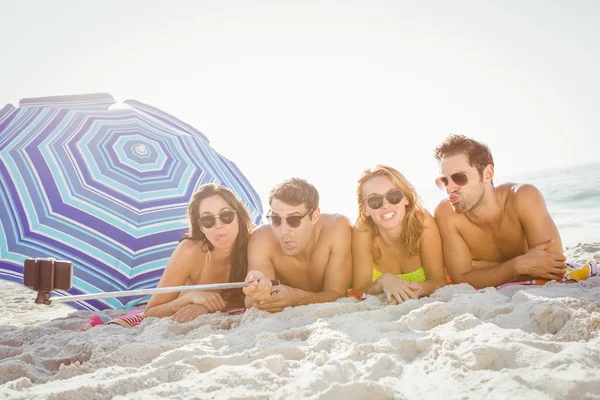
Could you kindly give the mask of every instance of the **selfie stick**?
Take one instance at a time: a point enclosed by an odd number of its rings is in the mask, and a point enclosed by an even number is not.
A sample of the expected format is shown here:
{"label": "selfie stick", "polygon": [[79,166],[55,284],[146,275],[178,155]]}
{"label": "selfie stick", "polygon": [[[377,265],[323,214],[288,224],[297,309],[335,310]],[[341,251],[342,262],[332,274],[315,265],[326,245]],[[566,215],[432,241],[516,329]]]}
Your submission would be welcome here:
{"label": "selfie stick", "polygon": [[[213,290],[242,288],[248,286],[250,282],[242,282],[207,284],[188,286],[168,287],[122,291],[63,296],[54,296],[50,297],[50,292],[54,290],[68,290],[72,288],[73,267],[70,261],[61,261],[50,258],[43,259],[38,258],[34,259],[27,259],[24,261],[23,284],[34,289],[39,293],[34,303],[50,305],[52,301],[57,302],[68,302],[94,299],[144,295],[159,293],[164,293],[181,292],[193,290]],[[281,283],[277,280],[271,280],[271,285],[276,286]]]}
{"label": "selfie stick", "polygon": [[[126,291],[118,291],[99,293],[65,296],[53,296],[48,299],[49,302],[68,302],[94,299],[109,298],[144,295],[159,293],[164,293],[181,292],[193,290],[216,290],[242,288],[248,286],[250,282],[235,282],[233,283],[225,283],[209,284],[186,286],[170,287],[166,287],[150,289],[145,289]],[[270,280],[273,286],[279,285],[279,280]]]}

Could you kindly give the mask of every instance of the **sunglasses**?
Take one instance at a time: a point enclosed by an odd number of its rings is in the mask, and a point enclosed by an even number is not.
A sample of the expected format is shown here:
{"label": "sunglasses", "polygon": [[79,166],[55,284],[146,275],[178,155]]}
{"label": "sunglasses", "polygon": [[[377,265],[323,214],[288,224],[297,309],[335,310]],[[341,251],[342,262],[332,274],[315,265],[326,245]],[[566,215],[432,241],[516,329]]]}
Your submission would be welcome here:
{"label": "sunglasses", "polygon": [[[466,173],[462,172],[459,173],[451,174],[450,178],[453,182],[460,186],[465,186],[468,182],[468,177]],[[449,182],[448,178],[444,177],[440,177],[435,180],[435,182],[437,186],[440,190],[444,190],[448,187]]]}
{"label": "sunglasses", "polygon": [[235,210],[230,210],[228,211],[224,211],[217,215],[208,215],[202,216],[199,220],[199,222],[204,228],[209,229],[216,225],[216,220],[219,219],[222,224],[228,225],[233,222],[235,218],[236,212]]}
{"label": "sunglasses", "polygon": [[303,218],[313,211],[313,209],[309,209],[305,214],[301,215],[293,215],[283,218],[280,216],[271,214],[266,216],[269,221],[274,227],[278,227],[282,224],[282,220],[285,220],[288,226],[295,228],[299,227],[301,223]]}
{"label": "sunglasses", "polygon": [[394,205],[398,204],[405,197],[402,191],[398,189],[390,191],[384,195],[374,195],[367,198],[365,202],[370,209],[376,210],[382,207],[384,202],[384,197],[390,204]]}

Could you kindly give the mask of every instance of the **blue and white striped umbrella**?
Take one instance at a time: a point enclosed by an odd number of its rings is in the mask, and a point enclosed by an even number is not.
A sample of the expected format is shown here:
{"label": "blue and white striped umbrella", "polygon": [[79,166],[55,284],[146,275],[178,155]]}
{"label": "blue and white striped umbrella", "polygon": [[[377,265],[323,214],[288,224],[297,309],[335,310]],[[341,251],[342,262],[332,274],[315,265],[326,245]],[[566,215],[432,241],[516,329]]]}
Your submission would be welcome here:
{"label": "blue and white striped umbrella", "polygon": [[[262,207],[257,193],[235,165],[212,149],[206,137],[197,130],[166,113],[137,101],[129,100],[120,105],[108,94],[84,95],[21,100],[18,109],[8,104],[0,112],[0,279],[22,282],[23,263],[26,258],[47,257],[72,261],[74,269],[74,286],[70,294],[91,293],[156,287],[168,258],[187,227],[186,214],[188,202],[200,184],[219,183],[232,189],[247,206],[256,223],[262,218]],[[80,309],[126,308],[136,304],[139,298],[122,298],[85,301],[71,305]]]}

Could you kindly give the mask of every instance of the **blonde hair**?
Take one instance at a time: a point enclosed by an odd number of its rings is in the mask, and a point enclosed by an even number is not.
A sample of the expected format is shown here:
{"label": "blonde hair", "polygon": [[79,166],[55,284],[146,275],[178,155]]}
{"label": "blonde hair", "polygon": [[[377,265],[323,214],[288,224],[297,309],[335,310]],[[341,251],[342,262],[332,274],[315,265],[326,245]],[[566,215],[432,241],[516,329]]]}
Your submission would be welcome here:
{"label": "blonde hair", "polygon": [[419,254],[421,241],[424,228],[423,224],[424,216],[424,209],[418,196],[414,188],[402,174],[394,168],[384,165],[378,165],[375,167],[364,171],[358,181],[356,193],[358,202],[358,217],[356,223],[356,227],[365,231],[369,230],[371,233],[371,249],[374,261],[378,261],[382,258],[382,254],[379,241],[378,239],[380,235],[378,227],[369,216],[365,214],[364,207],[366,206],[363,197],[363,187],[366,182],[374,177],[383,176],[388,177],[396,187],[402,191],[404,196],[408,201],[406,208],[406,213],[401,223],[401,229],[400,244],[413,256]]}

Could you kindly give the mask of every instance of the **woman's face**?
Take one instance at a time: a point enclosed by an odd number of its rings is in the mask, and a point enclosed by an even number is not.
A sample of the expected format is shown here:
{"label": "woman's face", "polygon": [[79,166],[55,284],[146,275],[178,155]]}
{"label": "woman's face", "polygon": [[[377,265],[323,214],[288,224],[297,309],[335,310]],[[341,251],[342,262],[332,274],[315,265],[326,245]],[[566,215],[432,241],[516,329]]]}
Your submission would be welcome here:
{"label": "woman's face", "polygon": [[363,211],[366,215],[371,217],[373,221],[379,228],[384,230],[395,228],[401,224],[406,212],[406,207],[409,203],[404,193],[386,176],[376,176],[366,181],[362,186]]}
{"label": "woman's face", "polygon": [[215,195],[204,199],[200,202],[199,209],[199,220],[197,221],[202,231],[215,248],[220,249],[226,249],[232,247],[237,237],[239,230],[238,216],[234,209],[219,195]]}

